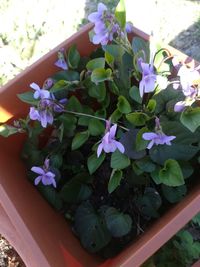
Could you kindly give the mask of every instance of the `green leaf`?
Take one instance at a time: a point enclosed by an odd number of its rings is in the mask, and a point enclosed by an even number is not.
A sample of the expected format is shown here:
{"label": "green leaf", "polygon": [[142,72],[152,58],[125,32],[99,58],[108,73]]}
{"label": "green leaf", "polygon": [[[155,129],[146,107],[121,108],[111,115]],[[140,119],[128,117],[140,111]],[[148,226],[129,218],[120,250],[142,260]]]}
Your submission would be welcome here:
{"label": "green leaf", "polygon": [[119,95],[120,93],[119,89],[115,82],[113,81],[109,81],[108,84],[109,88],[111,92],[112,93],[116,95]]}
{"label": "green leaf", "polygon": [[192,108],[190,107],[188,108],[182,112],[180,119],[180,120],[184,126],[188,128],[191,132],[195,132],[195,131],[200,125],[200,107]]}
{"label": "green leaf", "polygon": [[146,187],[144,194],[144,195],[139,196],[135,201],[135,202],[138,207],[140,211],[143,215],[151,218],[155,218],[159,217],[159,215],[157,211],[160,207],[162,203],[162,202],[161,198],[159,194],[155,189],[156,188]]}
{"label": "green leaf", "polygon": [[99,215],[100,214],[96,213],[93,207],[90,203],[85,202],[80,205],[76,211],[75,218],[75,229],[80,238],[82,244],[84,248],[86,248],[88,251],[93,253],[98,251],[104,247],[110,242],[111,238],[111,236],[108,230],[104,221]]}
{"label": "green leaf", "polygon": [[115,12],[115,16],[120,25],[121,28],[124,29],[126,24],[126,11],[125,4],[124,0],[120,0],[116,8]]}
{"label": "green leaf", "polygon": [[117,109],[119,108],[115,109],[113,113],[112,113],[110,117],[112,122],[115,123],[121,118],[123,114]]}
{"label": "green leaf", "polygon": [[103,58],[96,58],[91,60],[87,63],[86,68],[91,71],[92,71],[96,69],[104,69],[105,65],[105,59]]}
{"label": "green leaf", "polygon": [[147,58],[146,59],[148,62],[149,58],[149,54],[150,54],[148,42],[143,39],[139,37],[134,37],[132,40],[132,48],[135,54],[136,54],[141,51],[143,51],[145,54]]}
{"label": "green leaf", "polygon": [[150,99],[147,105],[147,108],[149,112],[153,113],[155,111],[156,105],[156,100],[154,99]]}
{"label": "green leaf", "polygon": [[94,136],[102,135],[104,133],[105,129],[105,127],[103,123],[99,120],[94,118],[95,119],[90,119],[88,127],[89,133]]}
{"label": "green leaf", "polygon": [[92,191],[90,187],[86,184],[91,178],[87,173],[79,173],[79,174],[75,176],[68,182],[63,186],[60,192],[60,195],[63,200],[68,203],[78,203],[80,202],[88,199],[92,193]]}
{"label": "green leaf", "polygon": [[199,150],[199,147],[193,146],[192,145],[178,144],[172,143],[172,145],[171,146],[165,145],[160,145],[152,147],[149,151],[150,158],[155,162],[161,165],[163,165],[166,160],[170,159],[187,161],[194,157]]}
{"label": "green leaf", "polygon": [[7,137],[16,133],[19,133],[19,129],[15,127],[5,124],[1,125],[0,126],[0,136]]}
{"label": "green leaf", "polygon": [[139,88],[135,86],[132,86],[129,90],[129,95],[131,98],[132,99],[137,102],[137,103],[142,104],[142,99],[139,92]]}
{"label": "green leaf", "polygon": [[176,203],[181,201],[186,194],[187,192],[187,187],[184,185],[176,187],[173,187],[162,184],[161,188],[164,196],[170,203]]}
{"label": "green leaf", "polygon": [[137,129],[132,129],[128,131],[124,133],[123,133],[120,139],[120,141],[123,145],[125,149],[125,150],[124,154],[130,158],[131,159],[139,159],[143,158],[146,154],[146,151],[144,150],[137,151],[136,148],[136,138],[138,131]]}
{"label": "green leaf", "polygon": [[116,150],[116,151],[112,153],[111,158],[111,168],[114,169],[123,169],[129,166],[130,164],[130,159],[125,155],[120,152],[121,151]]}
{"label": "green leaf", "polygon": [[93,83],[90,79],[86,79],[84,82],[84,84],[86,87],[88,91],[89,96],[90,96],[97,99],[100,102],[104,101],[104,100],[106,96],[106,89],[105,84],[104,82],[96,84]]}
{"label": "green leaf", "polygon": [[106,51],[105,52],[105,59],[107,64],[109,65],[113,65],[114,61],[114,57],[109,53]]}
{"label": "green leaf", "polygon": [[33,105],[37,105],[38,101],[39,100],[36,100],[33,96],[34,92],[30,91],[24,93],[18,94],[17,93],[18,98],[22,101],[29,104]]}
{"label": "green leaf", "polygon": [[111,80],[112,78],[112,70],[109,68],[105,70],[106,69],[100,68],[98,68],[94,70],[93,71],[91,75],[91,81],[95,83],[95,84],[99,84],[97,83],[101,82],[108,80]]}
{"label": "green leaf", "polygon": [[80,55],[77,49],[76,50],[76,46],[75,44],[71,46],[68,51],[68,55],[67,57],[68,63],[70,68],[74,69],[78,67],[80,59]]}
{"label": "green leaf", "polygon": [[55,154],[54,154],[50,156],[51,167],[52,165],[53,167],[58,169],[61,168],[61,167],[63,163],[63,158],[62,154],[59,153]]}
{"label": "green leaf", "polygon": [[118,63],[122,61],[122,57],[125,51],[123,50],[122,46],[113,44],[108,44],[110,45],[105,45],[102,47],[104,51],[110,54],[114,58],[117,63],[118,61]]}
{"label": "green leaf", "polygon": [[63,202],[56,190],[51,186],[49,186],[39,185],[38,188],[39,190],[48,202],[57,210],[61,210],[63,205]]}
{"label": "green leaf", "polygon": [[77,98],[76,96],[72,95],[69,99],[67,103],[67,110],[72,111],[78,112],[82,112],[82,106],[80,102]]}
{"label": "green leaf", "polygon": [[200,227],[200,213],[199,213],[194,217],[193,217],[192,221],[196,224],[198,224]]}
{"label": "green leaf", "polygon": [[128,101],[125,97],[121,95],[121,96],[118,97],[118,101],[117,105],[118,109],[121,113],[126,114],[131,112],[131,107]]}
{"label": "green leaf", "polygon": [[59,116],[58,119],[62,124],[63,125],[62,128],[62,135],[72,136],[74,135],[74,131],[76,128],[76,124],[77,120],[75,116],[70,114],[63,114]]}
{"label": "green leaf", "polygon": [[89,137],[89,133],[88,131],[84,131],[84,132],[77,133],[74,137],[72,141],[72,150],[75,150],[79,148],[87,141]]}
{"label": "green leaf", "polygon": [[72,81],[70,82],[75,81],[80,81],[80,75],[77,71],[67,70],[63,70],[65,71],[60,71],[55,73],[52,77],[54,80],[59,81],[61,80]]}
{"label": "green leaf", "polygon": [[140,129],[137,134],[136,139],[136,151],[138,151],[145,150],[149,142],[149,141],[143,139],[142,137],[143,133],[149,132],[148,128],[146,127],[144,127]]}
{"label": "green leaf", "polygon": [[123,174],[121,170],[114,170],[111,175],[109,180],[108,187],[108,192],[111,193],[119,186],[121,181],[122,177]]}
{"label": "green leaf", "polygon": [[177,161],[172,159],[169,159],[165,161],[164,168],[160,170],[159,175],[161,182],[166,185],[171,186],[179,186],[185,184],[182,172],[180,167]]}
{"label": "green leaf", "polygon": [[156,166],[150,159],[149,157],[145,157],[141,159],[136,161],[135,164],[143,171],[151,173],[152,172],[155,170]]}
{"label": "green leaf", "polygon": [[132,225],[132,221],[131,217],[127,214],[122,213],[117,210],[116,208],[112,207],[108,207],[104,213],[106,224],[110,232],[113,237],[121,237],[127,234],[131,231]]}
{"label": "green leaf", "polygon": [[105,153],[102,153],[99,158],[98,158],[96,154],[97,153],[93,154],[88,158],[87,163],[88,169],[90,174],[93,174],[100,166],[103,162],[105,158]]}
{"label": "green leaf", "polygon": [[126,117],[129,122],[136,126],[143,126],[149,118],[147,114],[140,112],[132,112],[134,113],[127,114]]}

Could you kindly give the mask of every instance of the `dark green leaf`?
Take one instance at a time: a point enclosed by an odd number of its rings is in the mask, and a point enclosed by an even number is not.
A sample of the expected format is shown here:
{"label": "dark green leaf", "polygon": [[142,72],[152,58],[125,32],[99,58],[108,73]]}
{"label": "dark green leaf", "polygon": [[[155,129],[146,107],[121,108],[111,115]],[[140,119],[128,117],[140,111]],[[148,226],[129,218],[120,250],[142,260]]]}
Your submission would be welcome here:
{"label": "dark green leaf", "polygon": [[129,166],[130,164],[130,159],[128,157],[117,150],[113,153],[112,152],[111,161],[111,168],[114,169],[123,169]]}
{"label": "dark green leaf", "polygon": [[129,122],[136,126],[143,126],[149,118],[147,114],[140,112],[132,112],[134,113],[127,114],[126,117]]}
{"label": "dark green leaf", "polygon": [[124,54],[124,50],[123,49],[120,45],[111,44],[103,46],[103,50],[106,52],[107,52],[111,55],[112,55],[115,60],[115,61],[120,62],[121,62],[123,54]]}
{"label": "dark green leaf", "polygon": [[101,82],[108,80],[111,80],[112,78],[112,70],[108,68],[109,69],[104,70],[106,69],[100,68],[96,68],[98,69],[93,70],[91,77],[91,81],[95,83],[95,84],[99,84],[97,83]]}
{"label": "dark green leaf", "polygon": [[67,110],[72,111],[78,112],[82,112],[82,106],[80,102],[77,98],[78,97],[76,97],[72,95],[69,99],[67,103]]}
{"label": "dark green leaf", "polygon": [[90,119],[88,127],[89,133],[94,136],[102,135],[104,133],[105,129],[105,127],[103,123],[99,120],[94,118],[95,119]]}
{"label": "dark green leaf", "polygon": [[152,113],[155,111],[156,105],[156,100],[154,99],[150,99],[147,106],[148,111]]}
{"label": "dark green leaf", "polygon": [[134,37],[132,40],[132,48],[135,54],[136,54],[141,51],[143,51],[145,54],[146,60],[148,63],[149,59],[149,54],[150,54],[148,42],[143,39],[139,37]]}
{"label": "dark green leaf", "polygon": [[149,141],[143,139],[142,137],[143,133],[149,132],[148,128],[146,127],[144,127],[140,129],[137,134],[136,139],[136,147],[135,145],[136,151],[141,151],[146,149],[149,142]]}
{"label": "dark green leaf", "polygon": [[68,63],[70,68],[74,69],[78,67],[80,59],[80,55],[77,49],[76,50],[76,46],[75,44],[71,46],[68,51],[68,55],[67,57]]}
{"label": "dark green leaf", "polygon": [[17,93],[18,98],[22,101],[29,104],[33,105],[37,105],[38,101],[39,100],[36,100],[33,96],[34,92],[30,91],[24,93],[18,94]]}
{"label": "dark green leaf", "polygon": [[90,174],[93,174],[100,166],[103,162],[105,158],[105,154],[103,153],[102,153],[99,158],[98,158],[96,154],[97,153],[93,154],[88,158],[87,163],[88,169]]}
{"label": "dark green leaf", "polygon": [[142,170],[146,172],[149,172],[150,173],[154,171],[156,167],[156,165],[151,161],[149,157],[145,157],[141,159],[136,161],[137,162],[135,162],[138,167]]}
{"label": "dark green leaf", "polygon": [[132,227],[132,221],[131,217],[127,214],[122,213],[117,210],[116,208],[112,207],[108,207],[104,213],[106,224],[110,232],[113,237],[121,237],[129,233]]}
{"label": "dark green leaf", "polygon": [[178,144],[173,144],[173,142],[171,146],[165,145],[160,145],[152,147],[149,151],[150,158],[155,162],[161,165],[163,165],[166,160],[171,159],[187,161],[194,157],[199,150],[199,147],[194,146],[190,145]]}
{"label": "dark green leaf", "polygon": [[118,109],[121,113],[126,114],[131,112],[131,107],[128,101],[125,97],[121,95],[121,96],[118,97],[118,101],[117,105]]}
{"label": "dark green leaf", "polygon": [[92,71],[96,69],[104,69],[105,65],[105,59],[103,58],[96,58],[91,60],[87,63],[86,68],[91,71]]}
{"label": "dark green leaf", "polygon": [[129,91],[129,96],[135,101],[140,104],[142,104],[142,99],[139,92],[139,88],[135,86],[132,86]]}
{"label": "dark green leaf", "polygon": [[39,185],[38,188],[39,190],[49,203],[57,210],[61,210],[63,204],[62,200],[56,190],[51,186],[47,186]]}
{"label": "dark green leaf", "polygon": [[139,159],[145,156],[146,155],[146,151],[144,149],[139,151],[136,150],[136,137],[138,133],[138,130],[134,129],[132,131],[132,129],[124,133],[121,137],[120,141],[123,145],[125,149],[125,150],[124,154],[128,156],[129,158],[134,159]]}
{"label": "dark green leaf", "polygon": [[182,113],[180,119],[183,125],[189,129],[190,131],[194,133],[196,129],[200,126],[200,107],[193,108],[189,107],[184,111]]}
{"label": "dark green leaf", "polygon": [[110,117],[112,122],[115,123],[121,118],[123,114],[118,110],[118,108],[115,110],[114,111],[111,115]]}
{"label": "dark green leaf", "polygon": [[110,242],[111,238],[111,236],[106,226],[104,221],[95,211],[91,204],[86,202],[87,203],[82,203],[78,208],[75,215],[75,229],[80,238],[82,244],[84,248],[93,253],[98,251],[104,247]]}
{"label": "dark green leaf", "polygon": [[164,197],[171,203],[176,203],[182,200],[185,195],[186,195],[187,191],[187,187],[184,185],[176,187],[173,187],[162,184],[164,185],[161,186]]}
{"label": "dark green leaf", "polygon": [[19,133],[19,129],[15,127],[5,124],[4,124],[0,126],[0,136],[7,137],[16,133]]}
{"label": "dark green leaf", "polygon": [[122,176],[123,174],[121,170],[114,170],[111,175],[109,180],[108,187],[108,192],[111,193],[119,186],[122,178],[123,178]]}
{"label": "dark green leaf", "polygon": [[159,215],[157,211],[160,207],[162,203],[162,202],[161,198],[159,194],[155,189],[156,188],[147,187],[145,190],[143,197],[142,195],[137,198],[135,202],[138,207],[140,211],[143,215],[151,218],[155,218],[159,217]]}
{"label": "dark green leaf", "polygon": [[182,172],[180,167],[177,161],[172,159],[167,159],[169,160],[165,161],[164,168],[160,170],[159,174],[160,180],[163,184],[170,186],[179,186],[185,184]]}
{"label": "dark green leaf", "polygon": [[63,70],[65,71],[60,71],[53,75],[52,78],[57,81],[63,80],[70,81],[80,81],[80,74],[78,72],[70,70]]}
{"label": "dark green leaf", "polygon": [[88,131],[84,131],[84,132],[77,133],[74,137],[72,141],[72,150],[75,150],[79,148],[87,141],[89,137],[89,133]]}

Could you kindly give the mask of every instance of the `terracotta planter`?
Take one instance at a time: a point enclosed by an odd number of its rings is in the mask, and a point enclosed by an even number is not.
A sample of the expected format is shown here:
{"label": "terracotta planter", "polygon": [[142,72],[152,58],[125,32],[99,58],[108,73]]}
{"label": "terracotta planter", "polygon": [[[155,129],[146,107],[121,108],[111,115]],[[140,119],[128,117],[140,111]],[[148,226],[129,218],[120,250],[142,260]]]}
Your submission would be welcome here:
{"label": "terracotta planter", "polygon": [[[141,264],[168,240],[196,214],[200,211],[200,185],[196,185],[189,193],[182,202],[176,205],[146,231],[138,240],[133,242],[122,252],[114,258],[104,261],[94,255],[88,254],[81,246],[78,240],[71,231],[70,226],[60,214],[56,213],[37,191],[35,187],[30,183],[26,177],[26,171],[19,155],[24,138],[22,135],[8,137],[8,139],[0,138],[0,215],[0,231],[14,246],[28,267],[62,267],[66,266],[71,267],[109,267],[113,266],[134,267]],[[20,101],[15,94],[25,91],[29,88],[29,84],[33,81],[41,85],[44,80],[56,71],[54,65],[57,50],[63,47],[67,48],[76,42],[79,51],[83,55],[89,54],[95,47],[88,41],[88,31],[92,25],[87,25],[79,32],[61,44],[30,67],[1,89],[0,102],[0,120],[1,122],[14,117],[20,117],[26,114],[28,106]],[[149,37],[135,28],[135,34],[147,39]]]}

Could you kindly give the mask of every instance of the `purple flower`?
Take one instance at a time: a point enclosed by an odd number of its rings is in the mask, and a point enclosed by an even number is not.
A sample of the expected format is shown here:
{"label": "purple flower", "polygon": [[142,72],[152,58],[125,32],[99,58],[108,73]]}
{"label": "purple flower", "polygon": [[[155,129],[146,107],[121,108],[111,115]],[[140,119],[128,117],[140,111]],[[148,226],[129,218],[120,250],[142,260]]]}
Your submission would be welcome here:
{"label": "purple flower", "polygon": [[157,80],[157,76],[154,72],[154,68],[152,64],[145,63],[140,60],[139,64],[141,68],[142,72],[142,79],[139,84],[139,86],[140,96],[143,97],[144,93],[154,92],[155,86]]}
{"label": "purple flower", "polygon": [[162,128],[160,124],[159,118],[156,117],[155,122],[156,126],[155,127],[155,132],[151,132],[143,133],[142,138],[145,140],[151,141],[150,142],[147,147],[149,149],[151,149],[154,144],[157,145],[161,145],[165,144],[167,145],[171,145],[171,141],[175,139],[177,137],[175,136],[168,136],[162,132]]}
{"label": "purple flower", "polygon": [[35,99],[39,99],[40,97],[40,99],[49,98],[50,96],[50,92],[48,90],[42,89],[35,83],[31,83],[30,86],[31,88],[35,90],[34,95],[33,95]]}
{"label": "purple flower", "polygon": [[91,13],[88,17],[88,20],[94,23],[95,24],[94,28],[94,32],[95,34],[92,41],[95,44],[99,44],[106,45],[108,42],[113,40],[113,34],[119,32],[120,32],[120,28],[118,24],[116,22],[114,16],[110,14],[107,10],[107,8],[104,4],[100,3],[98,5],[97,12],[95,12]]}
{"label": "purple flower", "polygon": [[148,144],[147,148],[150,149],[151,149],[154,144],[157,145],[161,144],[162,145],[164,144],[171,145],[171,141],[177,137],[173,136],[168,136],[163,133],[158,133],[151,132],[147,133],[144,133],[142,136],[144,140],[150,140],[152,141]]}
{"label": "purple flower", "polygon": [[129,33],[133,32],[133,26],[132,22],[126,22],[125,29],[127,33]]}
{"label": "purple flower", "polygon": [[58,67],[64,70],[67,70],[68,68],[67,61],[66,63],[65,57],[63,51],[63,49],[61,49],[58,53],[58,59],[54,64]]}
{"label": "purple flower", "polygon": [[110,129],[110,123],[106,123],[107,125],[106,129],[106,133],[102,139],[102,140],[98,147],[97,152],[97,157],[99,157],[103,150],[107,153],[113,152],[117,149],[122,153],[124,153],[125,150],[123,145],[119,142],[115,140],[115,136],[117,127],[117,124],[113,125]]}
{"label": "purple flower", "polygon": [[46,109],[38,109],[38,110],[34,107],[30,107],[30,110],[29,115],[31,120],[36,120],[40,121],[43,128],[46,128],[48,124],[52,124],[54,119],[53,116],[52,112],[50,110]]}
{"label": "purple flower", "polygon": [[32,171],[40,175],[35,179],[34,184],[37,185],[41,182],[40,181],[44,184],[42,185],[51,185],[51,184],[56,188],[55,174],[50,171],[49,170],[49,159],[46,159],[44,163],[44,166],[42,168],[40,167],[35,166],[31,168],[31,172]]}

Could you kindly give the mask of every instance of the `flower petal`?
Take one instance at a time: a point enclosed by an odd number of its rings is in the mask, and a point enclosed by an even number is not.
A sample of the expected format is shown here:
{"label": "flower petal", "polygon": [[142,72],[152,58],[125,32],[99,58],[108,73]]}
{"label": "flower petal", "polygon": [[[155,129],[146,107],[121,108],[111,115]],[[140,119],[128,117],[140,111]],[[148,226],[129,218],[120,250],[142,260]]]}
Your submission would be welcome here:
{"label": "flower petal", "polygon": [[37,185],[39,184],[42,178],[42,176],[38,176],[34,181],[34,184]]}
{"label": "flower petal", "polygon": [[45,174],[44,170],[40,167],[33,166],[31,169],[31,171],[32,171],[38,174],[43,175]]}
{"label": "flower petal", "polygon": [[158,136],[156,133],[152,132],[146,132],[148,133],[143,133],[142,138],[145,140],[151,140],[157,138]]}
{"label": "flower petal", "polygon": [[103,146],[103,145],[104,144],[100,143],[97,150],[97,157],[99,157],[102,152]]}

